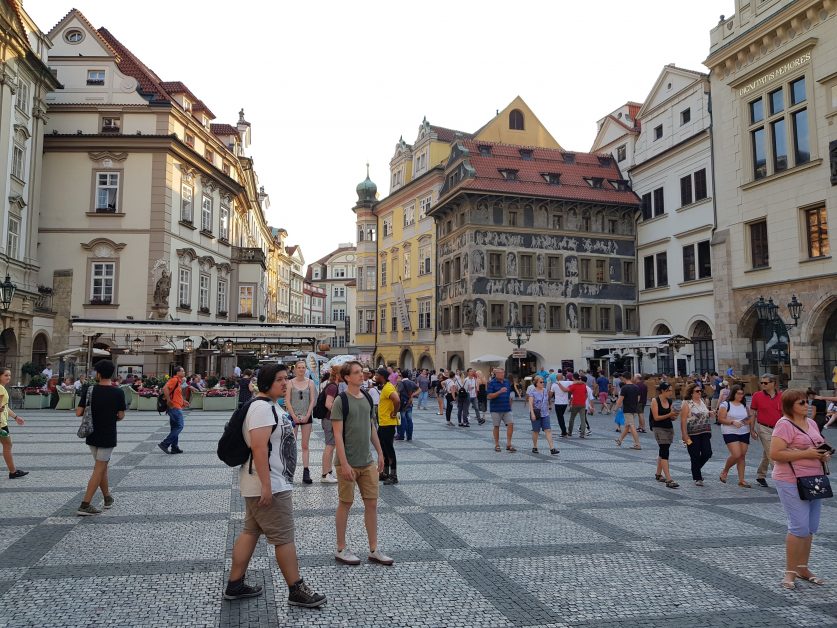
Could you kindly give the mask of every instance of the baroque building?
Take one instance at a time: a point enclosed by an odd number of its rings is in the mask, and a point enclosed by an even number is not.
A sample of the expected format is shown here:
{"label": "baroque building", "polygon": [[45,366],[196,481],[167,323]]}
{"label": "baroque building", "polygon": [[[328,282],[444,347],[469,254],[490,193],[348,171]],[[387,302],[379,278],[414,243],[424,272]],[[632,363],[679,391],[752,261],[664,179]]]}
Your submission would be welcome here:
{"label": "baroque building", "polygon": [[347,354],[354,351],[353,343],[351,314],[355,304],[356,247],[351,243],[340,243],[336,249],[308,266],[305,281],[325,292],[324,312],[326,324],[334,325],[336,329],[335,334],[327,342],[329,348],[325,351],[329,355]]}
{"label": "baroque building", "polygon": [[[837,2],[831,0],[735,0],[736,14],[723,18],[710,32],[710,52],[704,64],[710,69],[717,210],[717,225],[712,241],[718,367],[734,369],[737,374],[778,373],[793,386],[833,386],[833,372],[837,364],[837,265],[831,251],[829,225],[834,223],[837,198]],[[797,326],[788,306],[795,296],[804,305]],[[759,298],[771,299],[776,308],[759,312]]]}
{"label": "baroque building", "polygon": [[[508,356],[507,370],[518,377],[541,367],[586,367],[585,349],[595,338],[639,331],[636,305],[635,222],[638,201],[610,155],[575,153],[557,147],[543,148],[520,143],[516,145],[483,140],[479,131],[472,139],[456,139],[446,164],[439,202],[430,210],[437,230],[437,355],[440,365],[455,369]],[[499,116],[489,124],[535,129],[540,136],[545,133],[537,119],[516,109]],[[506,327],[519,324],[533,330],[523,358],[513,360]]]}
{"label": "baroque building", "polygon": [[[46,363],[48,354],[54,351],[54,326],[55,316],[52,304],[52,283],[42,284],[39,275],[38,226],[42,210],[41,185],[43,170],[43,133],[48,119],[47,92],[61,87],[47,65],[51,42],[26,13],[18,0],[3,0],[0,4],[0,35],[2,39],[0,77],[0,184],[2,188],[2,227],[4,235],[0,240],[0,262],[5,266],[4,295],[8,300],[0,312],[0,354],[2,365],[11,367],[13,382],[21,379],[21,364],[31,361],[41,368]],[[14,292],[9,292],[9,286],[14,286]]]}

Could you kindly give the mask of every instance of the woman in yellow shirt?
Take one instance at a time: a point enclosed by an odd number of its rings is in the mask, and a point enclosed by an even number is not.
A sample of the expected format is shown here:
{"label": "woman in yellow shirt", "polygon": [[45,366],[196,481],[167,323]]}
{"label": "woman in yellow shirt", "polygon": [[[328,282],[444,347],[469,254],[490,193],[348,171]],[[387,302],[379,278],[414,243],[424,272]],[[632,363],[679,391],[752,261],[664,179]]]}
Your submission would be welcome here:
{"label": "woman in yellow shirt", "polygon": [[4,460],[8,468],[10,480],[22,477],[29,473],[15,467],[12,452],[12,439],[9,432],[8,421],[10,415],[21,427],[25,423],[22,417],[16,414],[10,409],[9,404],[10,398],[6,388],[11,378],[11,370],[4,367],[0,373],[0,443]]}

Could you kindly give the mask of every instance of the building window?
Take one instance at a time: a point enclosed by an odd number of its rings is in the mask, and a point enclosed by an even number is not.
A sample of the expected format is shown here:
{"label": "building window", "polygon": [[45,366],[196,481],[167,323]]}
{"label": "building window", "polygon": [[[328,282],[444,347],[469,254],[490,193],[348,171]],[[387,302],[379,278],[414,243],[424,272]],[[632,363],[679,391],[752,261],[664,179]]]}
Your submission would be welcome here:
{"label": "building window", "polygon": [[489,277],[495,278],[499,278],[503,276],[503,254],[498,252],[491,252],[488,254],[489,258],[489,264],[488,271]]}
{"label": "building window", "polygon": [[419,249],[419,276],[430,274],[431,270],[431,248],[430,244],[422,244]]}
{"label": "building window", "polygon": [[419,329],[430,329],[431,317],[431,301],[429,300],[421,300],[418,302],[419,308],[419,319],[418,321]]}
{"label": "building window", "polygon": [[397,332],[397,317],[396,304],[392,303],[390,306],[391,318],[390,317],[391,325],[391,332]]}
{"label": "building window", "polygon": [[769,253],[767,231],[767,224],[766,219],[749,224],[752,269],[765,268],[769,266]]}
{"label": "building window", "polygon": [[238,313],[239,317],[250,317],[254,316],[255,308],[255,286],[239,286],[239,296]]}
{"label": "building window", "polygon": [[623,283],[630,284],[634,284],[636,280],[635,277],[635,270],[633,261],[623,261]]}
{"label": "building window", "polygon": [[561,214],[553,213],[551,216],[551,224],[553,229],[560,230],[563,228],[563,223]]}
{"label": "building window", "polygon": [[591,331],[593,328],[593,308],[589,306],[583,306],[579,308],[579,326],[581,330],[587,331]]}
{"label": "building window", "polygon": [[684,247],[683,248],[683,269],[684,281],[690,281],[694,280],[696,276],[695,259],[695,249],[693,243]]}
{"label": "building window", "polygon": [[680,112],[680,126],[684,125],[690,122],[691,117],[691,113],[690,108],[686,108]]}
{"label": "building window", "polygon": [[591,259],[581,258],[579,261],[579,280],[582,282],[591,282]]}
{"label": "building window", "polygon": [[105,83],[105,70],[87,70],[87,80],[86,82],[88,86],[103,86]]}
{"label": "building window", "polygon": [[209,312],[210,296],[210,276],[202,273],[199,278],[199,307],[201,312],[207,313]]}
{"label": "building window", "polygon": [[547,261],[547,278],[551,280],[558,280],[562,279],[563,273],[563,262],[561,256],[548,256]]}
{"label": "building window", "polygon": [[392,236],[393,231],[392,226],[392,217],[391,215],[383,219],[383,233],[384,237]]}
{"label": "building window", "polygon": [[415,222],[415,205],[414,203],[404,207],[404,225],[405,227],[413,225]]}
{"label": "building window", "polygon": [[652,196],[650,192],[649,192],[642,195],[641,200],[641,209],[643,220],[647,220],[653,217]]}
{"label": "building window", "polygon": [[806,78],[801,77],[748,102],[749,130],[754,179],[758,179],[810,161],[810,151],[807,103]]}
{"label": "building window", "polygon": [[109,304],[113,303],[115,278],[115,262],[94,262],[91,267],[91,285],[90,302],[94,304]]}
{"label": "building window", "polygon": [[196,147],[195,146],[195,139],[194,135],[190,134],[187,132],[185,135],[184,140],[186,145],[192,148]]}
{"label": "building window", "polygon": [[656,262],[657,286],[668,286],[667,265],[667,253],[663,252],[656,255]]}
{"label": "building window", "polygon": [[108,116],[102,118],[101,123],[101,132],[104,133],[117,134],[121,132],[121,119],[118,117]]}
{"label": "building window", "polygon": [[345,296],[345,287],[339,286],[335,286],[333,289],[333,297],[340,298],[346,297]]}
{"label": "building window", "polygon": [[617,146],[616,154],[616,158],[617,162],[621,162],[625,160],[626,158],[626,145],[622,145],[618,147]]}
{"label": "building window", "polygon": [[817,208],[808,209],[804,211],[807,238],[808,254],[809,258],[827,257],[830,253],[830,246],[828,237],[827,212],[825,207],[819,207]]}
{"label": "building window", "polygon": [[531,304],[525,304],[521,306],[521,324],[530,327],[534,327],[534,318],[535,306]]}
{"label": "building window", "polygon": [[562,325],[561,324],[562,319],[561,314],[562,307],[559,305],[549,305],[549,317],[548,321],[550,329],[560,329]]}
{"label": "building window", "polygon": [[7,256],[10,258],[17,259],[20,253],[19,248],[21,226],[21,222],[19,218],[10,214],[8,220],[7,245]]}
{"label": "building window", "polygon": [[120,174],[113,172],[100,172],[96,174],[96,212],[100,213],[117,212],[118,210],[117,204],[120,179]]}
{"label": "building window", "polygon": [[509,114],[509,128],[512,130],[524,130],[525,126],[523,113],[517,109],[513,109]]}
{"label": "building window", "polygon": [[693,176],[694,178],[694,201],[696,202],[707,198],[707,186],[706,169],[702,169],[695,172]]}
{"label": "building window", "polygon": [[385,259],[381,261],[381,285],[382,287],[387,285],[387,263]]}
{"label": "building window", "polygon": [[13,155],[11,173],[13,176],[22,181],[24,180],[25,149],[15,144],[13,147]]}
{"label": "building window", "polygon": [[379,329],[380,333],[386,333],[386,307],[380,308]]}
{"label": "building window", "polygon": [[461,328],[461,308],[458,304],[452,307],[452,329],[457,329],[457,330]]}
{"label": "building window", "polygon": [[698,253],[697,258],[698,263],[697,267],[698,277],[700,279],[711,277],[712,273],[711,268],[711,252],[710,241],[706,240],[698,243],[697,248]]}
{"label": "building window", "polygon": [[216,305],[217,313],[223,315],[227,313],[227,282],[224,280],[219,280],[217,286],[217,301]]}
{"label": "building window", "polygon": [[228,206],[221,204],[220,209],[219,238],[220,240],[227,241],[229,240],[229,222],[230,210]]}
{"label": "building window", "polygon": [[334,308],[332,311],[332,321],[344,321],[345,317],[345,308]]}
{"label": "building window", "polygon": [[525,279],[530,279],[534,278],[534,261],[532,255],[524,254],[519,255],[519,277]]}
{"label": "building window", "polygon": [[509,210],[507,213],[507,226],[516,227],[518,222],[518,215],[517,211]]}
{"label": "building window", "polygon": [[75,29],[70,29],[65,32],[64,36],[65,40],[69,43],[75,44],[80,42],[85,38],[81,30]]}
{"label": "building window", "polygon": [[693,202],[692,175],[686,175],[680,179],[681,195],[681,206],[685,206],[689,205]]}
{"label": "building window", "polygon": [[231,176],[231,168],[229,163],[223,161],[222,166],[222,173],[228,176]]}
{"label": "building window", "polygon": [[211,197],[203,196],[202,199],[201,224],[201,230],[207,232],[212,232],[212,227],[213,201]]}
{"label": "building window", "polygon": [[637,309],[633,307],[625,307],[624,310],[625,317],[624,318],[625,324],[624,322],[625,331],[638,331],[638,324]]}
{"label": "building window", "polygon": [[595,262],[595,283],[601,284],[608,283],[609,276],[608,267],[608,261],[603,259],[596,259]]}
{"label": "building window", "polygon": [[608,307],[600,307],[598,311],[599,317],[599,331],[612,331],[612,308]]}
{"label": "building window", "polygon": [[657,287],[664,287],[668,285],[667,266],[667,254],[663,252],[655,255],[645,256],[644,261],[645,289]]}
{"label": "building window", "polygon": [[182,185],[181,204],[181,221],[192,223],[193,219],[193,188],[188,185]]}
{"label": "building window", "polygon": [[215,156],[213,151],[209,149],[205,149],[205,158],[210,164],[214,165]]}
{"label": "building window", "polygon": [[29,114],[29,83],[26,83],[21,75],[17,85],[17,94],[15,97],[15,106],[24,113]]}
{"label": "building window", "polygon": [[419,200],[419,215],[418,217],[420,221],[425,218],[431,206],[432,200],[432,195],[428,195]]}
{"label": "building window", "polygon": [[653,193],[653,209],[655,217],[661,215],[665,212],[664,199],[664,188],[661,187],[654,190]]}
{"label": "building window", "polygon": [[186,268],[180,268],[178,278],[178,302],[181,307],[190,307],[191,301],[191,270]]}
{"label": "building window", "polygon": [[663,134],[663,129],[662,125],[657,125],[659,126],[654,127],[653,132],[654,141],[658,140],[658,139],[662,138]]}
{"label": "building window", "polygon": [[346,276],[346,272],[344,267],[337,267],[333,269],[333,275],[332,273],[333,278],[345,278]]}
{"label": "building window", "polygon": [[490,318],[489,320],[491,328],[497,329],[505,326],[505,308],[504,304],[494,303],[490,305]]}
{"label": "building window", "polygon": [[404,251],[404,263],[403,268],[404,266],[403,278],[408,280],[411,276],[411,255],[409,251]]}

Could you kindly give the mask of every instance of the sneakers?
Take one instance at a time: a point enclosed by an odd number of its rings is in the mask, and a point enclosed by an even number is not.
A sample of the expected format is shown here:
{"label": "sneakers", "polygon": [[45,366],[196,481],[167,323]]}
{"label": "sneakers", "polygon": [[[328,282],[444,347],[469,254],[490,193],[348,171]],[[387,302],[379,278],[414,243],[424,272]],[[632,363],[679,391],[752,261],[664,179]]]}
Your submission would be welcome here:
{"label": "sneakers", "polygon": [[114,501],[114,499],[112,495],[108,495],[104,497],[104,503],[103,507],[104,509],[108,509],[112,508]]}
{"label": "sneakers", "polygon": [[346,547],[341,550],[336,551],[334,555],[336,560],[341,563],[348,565],[359,565],[361,560],[355,555]]}
{"label": "sneakers", "polygon": [[379,481],[382,482],[386,480],[389,476],[389,473],[384,472],[380,472],[382,473],[379,473]]}
{"label": "sneakers", "polygon": [[263,592],[263,587],[256,585],[255,586],[244,583],[243,579],[235,584],[228,582],[227,586],[223,595],[223,598],[227,600],[234,600],[260,596]]}
{"label": "sneakers", "polygon": [[163,443],[164,442],[160,442],[159,444],[158,442],[158,446],[164,453],[168,454],[173,453],[169,451],[168,446]]}
{"label": "sneakers", "polygon": [[481,425],[485,424],[486,423],[486,419],[480,418],[478,420],[478,424]]}
{"label": "sneakers", "polygon": [[20,469],[18,469],[14,472],[9,474],[9,479],[15,479],[20,478],[25,476],[29,473],[28,471],[24,471]]}
{"label": "sneakers", "polygon": [[768,488],[768,484],[765,478],[758,478],[757,477],[756,482],[762,487]]}
{"label": "sneakers", "polygon": [[374,562],[386,566],[391,566],[394,564],[394,560],[384,554],[378,549],[369,552],[368,557],[369,562]]}
{"label": "sneakers", "polygon": [[391,473],[383,482],[384,485],[391,485],[398,484],[398,479],[397,474],[393,473]]}
{"label": "sneakers", "polygon": [[553,448],[550,450],[550,454],[553,455],[557,455],[559,452],[559,450],[555,448]]}
{"label": "sneakers", "polygon": [[306,608],[313,608],[318,607],[326,603],[326,596],[322,594],[314,592],[301,578],[297,583],[289,587],[288,605],[298,606]]}
{"label": "sneakers", "polygon": [[312,480],[310,474],[309,468],[305,467],[303,471],[303,478],[302,480],[304,484],[311,484]]}
{"label": "sneakers", "polygon": [[102,513],[102,511],[94,507],[88,503],[82,502],[80,506],[77,511],[77,516],[86,516],[97,515]]}
{"label": "sneakers", "polygon": [[337,478],[334,476],[333,471],[331,471],[325,475],[321,475],[321,483],[333,484],[338,482]]}
{"label": "sneakers", "polygon": [[170,449],[171,453],[174,454],[182,454],[183,452],[184,451],[177,446],[173,444]]}

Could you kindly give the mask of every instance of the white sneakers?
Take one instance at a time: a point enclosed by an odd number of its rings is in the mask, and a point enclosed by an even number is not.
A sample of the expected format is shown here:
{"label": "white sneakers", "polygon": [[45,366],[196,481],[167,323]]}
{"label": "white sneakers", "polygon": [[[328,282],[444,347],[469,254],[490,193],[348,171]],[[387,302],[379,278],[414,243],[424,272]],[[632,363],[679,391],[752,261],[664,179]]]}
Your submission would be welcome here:
{"label": "white sneakers", "polygon": [[[354,555],[347,547],[341,550],[336,551],[334,555],[336,560],[341,563],[348,565],[359,565],[361,561],[359,557]],[[369,552],[368,557],[369,562],[377,563],[386,566],[390,566],[394,564],[394,560],[390,557],[385,555],[378,548],[375,551]]]}
{"label": "white sneakers", "polygon": [[321,483],[325,483],[332,484],[337,483],[338,481],[334,474],[333,470],[326,475],[324,476],[321,475]]}

